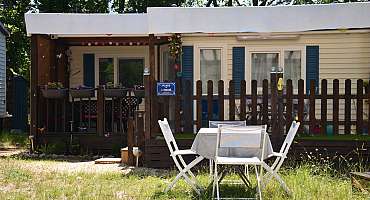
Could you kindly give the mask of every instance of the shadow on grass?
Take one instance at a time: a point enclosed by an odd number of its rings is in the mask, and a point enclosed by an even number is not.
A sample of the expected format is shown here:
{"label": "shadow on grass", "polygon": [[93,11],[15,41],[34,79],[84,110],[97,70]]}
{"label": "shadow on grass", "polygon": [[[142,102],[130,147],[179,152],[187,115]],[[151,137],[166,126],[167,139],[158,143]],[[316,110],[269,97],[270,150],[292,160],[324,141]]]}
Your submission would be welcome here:
{"label": "shadow on grass", "polygon": [[[221,184],[219,185],[220,189],[220,198],[232,198],[255,199],[257,194],[256,189],[256,187],[249,188],[242,184],[238,185],[234,184]],[[209,185],[208,187],[201,191],[201,194],[199,195],[194,191],[189,195],[190,194],[184,192],[182,195],[177,192],[179,191],[170,191],[166,193],[162,191],[160,192],[156,192],[152,197],[151,195],[151,199],[160,199],[164,197],[171,198],[175,198],[179,196],[187,196],[188,198],[195,199],[202,199],[200,200],[212,199],[213,195],[212,194],[212,185]],[[216,191],[214,197],[215,198],[216,196]]]}

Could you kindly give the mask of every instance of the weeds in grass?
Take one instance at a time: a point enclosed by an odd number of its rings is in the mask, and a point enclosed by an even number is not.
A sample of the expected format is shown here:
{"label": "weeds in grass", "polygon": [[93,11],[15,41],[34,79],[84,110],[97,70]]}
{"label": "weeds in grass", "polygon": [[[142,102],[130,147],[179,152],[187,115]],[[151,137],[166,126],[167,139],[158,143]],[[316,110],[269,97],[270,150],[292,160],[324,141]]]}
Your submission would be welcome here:
{"label": "weeds in grass", "polygon": [[[59,171],[47,170],[41,170],[37,172],[23,166],[33,164],[37,165],[41,162],[51,162],[49,161],[37,161],[9,158],[5,159],[0,159],[0,198],[9,199],[112,199],[164,199],[211,199],[211,189],[205,190],[199,198],[188,185],[181,179],[169,193],[162,192],[170,182],[174,179],[177,172],[173,171],[147,169],[143,168],[133,169],[130,173],[124,174],[120,172],[92,173],[86,173],[82,172],[74,173],[68,173]],[[330,162],[312,158],[315,153],[313,152],[309,161],[293,165],[288,164],[279,171],[282,177],[293,192],[293,197],[288,197],[276,181],[271,181],[269,185],[263,190],[263,198],[280,200],[287,199],[339,199],[350,199],[357,200],[369,198],[369,197],[358,192],[352,192],[350,180],[346,175],[338,175],[333,169],[338,170]],[[253,174],[251,174],[252,188],[248,188],[234,185],[221,184],[221,193],[223,197],[254,197],[256,181]],[[206,167],[196,172],[198,181],[204,189],[210,184],[210,178]],[[239,180],[235,174],[229,174],[225,179]]]}
{"label": "weeds in grass", "polygon": [[15,148],[13,147],[25,148],[27,147],[29,143],[28,136],[26,133],[12,133],[8,132],[0,131],[0,148]]}

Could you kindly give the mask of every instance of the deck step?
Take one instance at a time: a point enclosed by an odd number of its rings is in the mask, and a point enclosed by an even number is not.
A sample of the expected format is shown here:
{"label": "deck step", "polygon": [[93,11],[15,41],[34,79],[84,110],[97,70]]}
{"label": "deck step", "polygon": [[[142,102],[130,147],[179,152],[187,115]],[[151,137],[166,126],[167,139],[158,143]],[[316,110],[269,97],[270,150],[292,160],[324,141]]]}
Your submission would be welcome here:
{"label": "deck step", "polygon": [[115,164],[119,163],[117,164],[121,163],[121,158],[101,158],[94,161],[95,164]]}

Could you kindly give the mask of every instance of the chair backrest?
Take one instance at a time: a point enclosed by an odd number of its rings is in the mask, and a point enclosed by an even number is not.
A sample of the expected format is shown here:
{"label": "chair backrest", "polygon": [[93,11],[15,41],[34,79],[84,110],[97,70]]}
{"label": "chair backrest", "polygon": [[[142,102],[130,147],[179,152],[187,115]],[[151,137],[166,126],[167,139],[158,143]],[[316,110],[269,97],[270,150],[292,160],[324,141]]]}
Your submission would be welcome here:
{"label": "chair backrest", "polygon": [[165,117],[163,121],[159,120],[158,121],[160,127],[165,139],[167,145],[171,154],[175,151],[179,149],[176,142],[170,127],[168,122],[166,118]]}
{"label": "chair backrest", "polygon": [[238,126],[246,126],[246,121],[209,121],[209,128],[218,128],[218,125],[223,125]]}
{"label": "chair backrest", "polygon": [[287,135],[280,150],[280,154],[281,153],[285,156],[286,156],[292,143],[300,125],[300,122],[293,121],[291,125]]}
{"label": "chair backrest", "polygon": [[224,125],[219,125],[218,130],[216,150],[215,155],[218,156],[219,148],[262,148],[261,154],[262,152],[261,158],[263,159],[266,135],[266,126],[255,126],[251,127],[247,126],[243,127],[239,127]]}

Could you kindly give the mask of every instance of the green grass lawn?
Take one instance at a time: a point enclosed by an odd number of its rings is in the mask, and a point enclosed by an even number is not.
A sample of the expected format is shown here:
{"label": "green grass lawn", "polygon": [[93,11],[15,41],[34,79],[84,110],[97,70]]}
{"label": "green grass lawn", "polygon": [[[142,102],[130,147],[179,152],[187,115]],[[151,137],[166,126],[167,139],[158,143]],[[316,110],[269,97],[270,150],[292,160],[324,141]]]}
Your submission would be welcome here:
{"label": "green grass lawn", "polygon": [[14,133],[4,132],[0,131],[0,148],[16,148],[14,147],[20,148],[26,148],[29,142],[27,133]]}
{"label": "green grass lawn", "polygon": [[[174,179],[176,171],[167,172],[169,171],[160,172],[149,169],[136,169],[125,175],[121,172],[93,173],[69,173],[63,172],[33,169],[27,166],[36,166],[41,162],[52,162],[47,161],[21,160],[12,158],[2,158],[0,161],[0,199],[108,199],[211,199],[210,190],[203,192],[201,197],[198,197],[182,179],[173,190],[166,194],[162,192],[170,181]],[[295,168],[286,168],[282,170],[282,176],[293,192],[293,196],[289,198],[274,180],[263,192],[263,199],[323,199],[327,200],[336,199],[340,200],[345,199],[368,199],[367,195],[356,192],[352,192],[351,187],[350,179],[343,175],[326,174],[324,169],[318,171],[316,166],[306,165],[302,165]],[[255,189],[250,189],[246,191],[244,187],[229,185],[221,185],[221,194],[231,197],[240,196],[254,197]],[[197,178],[204,188],[209,184],[209,176],[205,169],[197,172]],[[236,179],[236,175],[229,175],[227,179],[231,178]],[[254,178],[252,179],[253,186],[255,184]]]}

